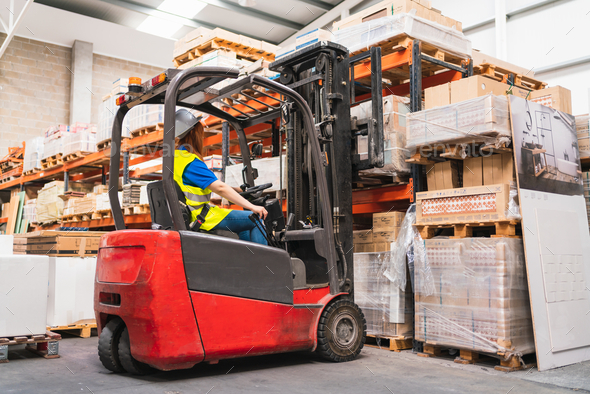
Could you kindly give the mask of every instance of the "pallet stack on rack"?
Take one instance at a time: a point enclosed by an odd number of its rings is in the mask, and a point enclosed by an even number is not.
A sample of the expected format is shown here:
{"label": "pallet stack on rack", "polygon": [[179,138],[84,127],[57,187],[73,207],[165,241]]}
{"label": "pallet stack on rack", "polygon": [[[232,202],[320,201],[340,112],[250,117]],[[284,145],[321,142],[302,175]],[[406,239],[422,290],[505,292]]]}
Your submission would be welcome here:
{"label": "pallet stack on rack", "polygon": [[9,182],[18,178],[23,172],[23,165],[25,149],[25,145],[24,141],[22,147],[9,147],[9,153],[4,157],[0,161],[0,183]]}

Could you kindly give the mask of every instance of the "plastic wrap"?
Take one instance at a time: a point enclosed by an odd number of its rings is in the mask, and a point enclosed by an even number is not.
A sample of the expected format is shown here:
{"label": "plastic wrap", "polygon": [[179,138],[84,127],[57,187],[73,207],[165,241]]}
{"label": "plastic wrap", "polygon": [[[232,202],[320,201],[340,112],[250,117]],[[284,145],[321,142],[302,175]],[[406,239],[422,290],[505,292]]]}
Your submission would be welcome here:
{"label": "plastic wrap", "polygon": [[36,208],[36,199],[29,199],[24,205],[23,215],[24,219],[28,221],[30,223],[37,223]]}
{"label": "plastic wrap", "polygon": [[64,156],[70,154],[77,153],[75,152],[89,153],[96,152],[96,133],[89,129],[83,130],[76,133],[69,133],[63,137],[63,152]]}
{"label": "plastic wrap", "polygon": [[140,105],[133,108],[129,112],[126,117],[128,120],[128,126],[130,131],[134,131],[141,128],[148,126],[154,125],[164,122],[164,105]]}
{"label": "plastic wrap", "polygon": [[241,59],[237,59],[236,54],[237,53],[230,50],[218,49],[181,65],[177,68],[181,69],[185,69],[198,66],[207,66],[224,67],[235,68],[238,70],[250,66],[253,62]]}
{"label": "plastic wrap", "polygon": [[[279,157],[277,157],[258,159],[251,161],[253,168],[258,169],[258,177],[256,180],[256,184],[272,183],[274,185],[265,191],[279,191],[281,184],[280,180],[281,176],[279,171],[280,167]],[[238,187],[244,183],[242,175],[243,164],[235,164],[237,165],[226,166],[225,183],[233,187]],[[282,154],[282,186],[284,190],[287,186],[286,177],[286,155]]]}
{"label": "plastic wrap", "polygon": [[43,151],[42,158],[43,159],[59,154],[63,153],[63,142],[64,138],[49,139],[45,138],[44,143],[44,147]]}
{"label": "plastic wrap", "polygon": [[510,184],[509,199],[507,209],[505,215],[507,219],[514,220],[520,220],[522,217],[520,213],[518,190],[516,182],[512,181]]}
{"label": "plastic wrap", "polygon": [[[115,116],[118,110],[118,106],[116,104],[116,100],[117,96],[112,96],[102,102],[99,108],[99,119],[96,138],[97,144],[111,139],[112,133],[112,128]],[[137,109],[144,106],[140,105],[133,108],[129,111],[123,121],[122,130],[122,137],[130,137],[130,131],[129,119],[133,116],[133,112],[139,110]]]}
{"label": "plastic wrap", "polygon": [[423,251],[415,252],[415,269],[422,271],[431,271],[434,281],[434,293],[419,275],[415,276],[416,323],[415,338],[421,341],[452,347],[492,353],[521,355],[534,352],[533,332],[522,240],[510,238],[477,238],[449,239],[445,237],[439,237],[416,243],[415,247],[423,244]]}
{"label": "plastic wrap", "polygon": [[468,57],[472,54],[471,41],[460,32],[431,21],[409,14],[399,14],[369,21],[342,29],[334,32],[334,41],[348,48],[351,53],[370,48],[380,42],[393,39],[397,37],[409,36],[435,46],[457,56]]}
{"label": "plastic wrap", "polygon": [[[391,95],[383,97],[383,123],[384,145],[384,167],[360,171],[361,176],[382,175],[396,176],[401,173],[409,173],[409,166],[405,161],[410,157],[410,153],[406,148],[406,119],[405,114],[410,113],[408,105],[410,103],[408,98]],[[372,102],[368,101],[351,108],[351,116],[355,116],[359,119],[372,119]],[[358,136],[357,151],[361,159],[366,159],[368,150],[368,136]]]}
{"label": "plastic wrap", "polygon": [[355,301],[364,313],[367,324],[367,334],[383,337],[401,336],[408,337],[413,336],[413,296],[408,282],[408,287],[403,290],[389,280],[384,273],[391,259],[392,252],[385,252],[381,253],[354,253],[354,281]]}
{"label": "plastic wrap", "polygon": [[575,117],[577,137],[578,141],[578,145],[580,157],[590,157],[590,115],[583,115],[581,116],[577,116]]}
{"label": "plastic wrap", "polygon": [[58,196],[64,193],[64,182],[60,181],[55,181],[45,184],[44,186],[38,193],[36,204],[37,222],[42,223],[54,222],[61,218],[64,206],[64,202]]}
{"label": "plastic wrap", "polygon": [[406,261],[408,248],[412,246],[415,237],[420,236],[414,226],[416,219],[416,211],[415,204],[412,204],[408,209],[402,222],[396,241],[392,243],[391,252],[391,258],[389,263],[385,270],[384,275],[390,280],[392,284],[400,289],[406,289],[407,277]]}
{"label": "plastic wrap", "polygon": [[26,142],[24,155],[23,166],[23,172],[25,172],[36,169],[41,169],[41,159],[43,158],[44,146],[44,137],[36,137]]}
{"label": "plastic wrap", "polygon": [[484,96],[445,106],[408,114],[407,119],[407,147],[411,149],[421,146],[449,143],[471,143],[476,137],[484,142],[498,146],[502,143],[511,141],[511,128],[509,114],[508,101],[505,96],[495,96],[490,94]]}

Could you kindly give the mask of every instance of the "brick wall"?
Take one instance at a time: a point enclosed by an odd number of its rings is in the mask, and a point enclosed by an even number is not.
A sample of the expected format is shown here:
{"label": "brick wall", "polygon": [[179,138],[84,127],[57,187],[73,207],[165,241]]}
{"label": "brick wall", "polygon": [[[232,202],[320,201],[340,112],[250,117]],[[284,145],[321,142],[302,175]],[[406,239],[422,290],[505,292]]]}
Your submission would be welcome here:
{"label": "brick wall", "polygon": [[[64,47],[18,37],[14,37],[0,61],[0,155],[4,156],[8,151],[8,146],[18,146],[24,141],[40,135],[44,129],[51,125],[69,122],[69,103],[71,74],[66,67],[70,67],[71,61],[71,48]],[[6,34],[0,33],[1,42],[6,38]]]}
{"label": "brick wall", "polygon": [[[43,130],[52,125],[69,123],[70,92],[71,74],[67,67],[71,67],[71,48],[18,37],[14,37],[0,61],[0,158],[8,152],[8,147],[20,145],[24,141],[42,135]],[[121,77],[137,76],[144,80],[158,74],[163,69],[101,55],[94,54],[93,59],[92,110],[91,119],[94,124],[98,122],[100,105],[104,96],[110,93],[112,82]],[[6,34],[0,33],[0,43],[6,38]]]}
{"label": "brick wall", "polygon": [[96,54],[93,55],[93,65],[92,108],[91,121],[98,124],[99,114],[99,108],[103,97],[111,92],[112,83],[119,78],[127,78],[132,76],[142,78],[142,82],[149,78],[153,77],[162,72],[162,68],[156,67]]}

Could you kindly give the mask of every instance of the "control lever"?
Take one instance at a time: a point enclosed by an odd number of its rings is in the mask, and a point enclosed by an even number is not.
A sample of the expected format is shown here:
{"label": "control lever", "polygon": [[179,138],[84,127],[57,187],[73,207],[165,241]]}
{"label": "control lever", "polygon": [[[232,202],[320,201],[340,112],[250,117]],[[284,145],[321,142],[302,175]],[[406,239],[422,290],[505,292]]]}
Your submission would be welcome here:
{"label": "control lever", "polygon": [[287,223],[285,229],[285,231],[289,231],[293,223],[295,216],[293,213],[290,213],[288,217]]}
{"label": "control lever", "polygon": [[259,214],[253,213],[249,215],[249,219],[255,224],[256,228],[260,231],[267,241],[269,245],[276,247],[280,247],[267,233],[262,225],[259,224],[260,219],[258,215]]}

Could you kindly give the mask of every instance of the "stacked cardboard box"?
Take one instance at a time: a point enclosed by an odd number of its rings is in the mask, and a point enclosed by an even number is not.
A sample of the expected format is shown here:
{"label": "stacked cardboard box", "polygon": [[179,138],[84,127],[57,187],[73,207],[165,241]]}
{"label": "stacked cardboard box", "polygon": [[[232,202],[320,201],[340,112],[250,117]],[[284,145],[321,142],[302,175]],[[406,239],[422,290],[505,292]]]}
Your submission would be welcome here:
{"label": "stacked cardboard box", "polygon": [[[410,157],[409,152],[406,148],[406,119],[405,115],[409,112],[408,106],[409,102],[408,98],[390,95],[383,97],[383,123],[384,145],[384,166],[381,168],[376,168],[362,171],[361,176],[384,175],[395,176],[410,172],[406,160]],[[351,108],[351,117],[355,117],[359,120],[364,119],[372,119],[372,105],[371,100]],[[362,161],[368,157],[368,136],[359,136],[357,140],[357,151]]]}
{"label": "stacked cardboard box", "polygon": [[355,301],[363,311],[367,325],[367,334],[379,337],[413,337],[413,296],[409,280],[407,282],[406,289],[403,291],[389,280],[385,274],[391,259],[391,253],[354,253],[354,279]]}
{"label": "stacked cardboard box", "polygon": [[372,229],[353,231],[353,237],[354,253],[380,252],[389,251],[391,243],[396,241],[402,223],[405,216],[404,212],[394,212],[379,213],[373,214],[372,225]]}
{"label": "stacked cardboard box", "polygon": [[85,231],[81,232],[51,231],[37,231],[20,237],[26,239],[26,254],[54,256],[66,257],[71,256],[97,256],[100,238],[104,232]]}
{"label": "stacked cardboard box", "polygon": [[572,114],[571,91],[561,86],[556,86],[532,91],[531,92],[529,99],[532,101],[569,114]]}
{"label": "stacked cardboard box", "polygon": [[442,346],[493,353],[512,353],[527,354],[535,351],[522,240],[510,238],[435,239],[424,240],[423,249],[415,250],[415,323],[415,338],[421,341],[433,343]]}

